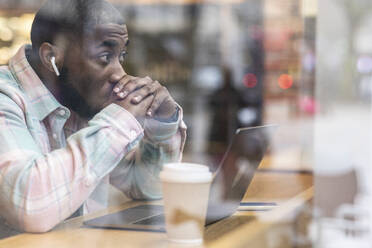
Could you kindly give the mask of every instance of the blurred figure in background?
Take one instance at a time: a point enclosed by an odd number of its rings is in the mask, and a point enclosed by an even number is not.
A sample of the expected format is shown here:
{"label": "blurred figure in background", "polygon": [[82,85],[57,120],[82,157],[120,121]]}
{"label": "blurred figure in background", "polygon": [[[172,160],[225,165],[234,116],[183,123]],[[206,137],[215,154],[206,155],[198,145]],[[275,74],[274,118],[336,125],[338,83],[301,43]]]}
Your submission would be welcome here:
{"label": "blurred figure in background", "polygon": [[212,158],[213,164],[217,166],[221,159],[233,135],[237,128],[241,127],[238,117],[238,112],[243,103],[242,97],[238,90],[235,89],[233,85],[231,71],[227,67],[223,67],[223,86],[211,95],[210,103],[210,107],[213,113],[212,116],[211,126],[209,136],[208,153]]}

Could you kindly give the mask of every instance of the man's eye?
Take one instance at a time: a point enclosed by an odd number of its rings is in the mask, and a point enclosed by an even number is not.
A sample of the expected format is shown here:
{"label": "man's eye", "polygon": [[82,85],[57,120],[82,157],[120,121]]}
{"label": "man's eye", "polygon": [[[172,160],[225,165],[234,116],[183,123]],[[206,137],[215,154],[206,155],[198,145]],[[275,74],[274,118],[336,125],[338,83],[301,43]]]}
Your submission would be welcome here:
{"label": "man's eye", "polygon": [[99,61],[105,64],[108,64],[109,63],[111,59],[111,55],[107,53],[103,53],[105,54],[102,54],[98,57]]}
{"label": "man's eye", "polygon": [[127,52],[122,52],[119,57],[119,59],[120,63],[124,63],[125,58],[127,54]]}

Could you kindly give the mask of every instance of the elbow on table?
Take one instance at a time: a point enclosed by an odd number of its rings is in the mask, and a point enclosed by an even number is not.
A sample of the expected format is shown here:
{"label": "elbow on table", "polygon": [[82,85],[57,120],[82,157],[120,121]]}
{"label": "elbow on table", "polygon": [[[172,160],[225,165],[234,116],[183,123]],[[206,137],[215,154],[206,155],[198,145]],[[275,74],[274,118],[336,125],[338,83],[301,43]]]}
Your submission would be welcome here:
{"label": "elbow on table", "polygon": [[23,223],[21,223],[21,227],[22,231],[32,233],[44,233],[49,231],[53,229],[59,222],[53,218],[47,217],[49,216],[31,215],[25,215],[23,218]]}
{"label": "elbow on table", "polygon": [[[4,208],[0,208],[0,230],[2,226],[1,220],[1,216],[3,218],[3,222],[11,227],[16,229],[21,232],[38,233],[42,233],[47,232],[51,230],[61,222],[60,218],[58,218],[58,213],[53,213],[49,211],[35,213],[35,211],[31,210],[24,206],[18,206],[14,204],[12,207]],[[20,209],[24,210],[20,212]]]}

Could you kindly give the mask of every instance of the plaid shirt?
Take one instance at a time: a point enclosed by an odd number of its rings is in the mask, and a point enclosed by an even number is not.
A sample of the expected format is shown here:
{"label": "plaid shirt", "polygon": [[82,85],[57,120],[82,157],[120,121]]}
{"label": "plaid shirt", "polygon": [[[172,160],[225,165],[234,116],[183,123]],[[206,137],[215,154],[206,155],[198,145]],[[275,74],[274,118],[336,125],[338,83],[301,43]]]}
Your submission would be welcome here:
{"label": "plaid shirt", "polygon": [[182,120],[182,110],[178,115],[178,121],[169,123],[147,119],[144,124],[144,129],[130,113],[118,105],[112,104],[102,110],[87,122],[79,118],[76,114],[60,104],[44,85],[28,63],[25,52],[30,48],[24,45],[10,61],[8,66],[0,66],[0,214],[7,222],[21,230],[33,232],[40,232],[49,230],[79,209],[85,214],[107,206],[109,182],[133,199],[153,199],[162,197],[158,177],[163,162],[180,160],[186,135],[186,128]]}

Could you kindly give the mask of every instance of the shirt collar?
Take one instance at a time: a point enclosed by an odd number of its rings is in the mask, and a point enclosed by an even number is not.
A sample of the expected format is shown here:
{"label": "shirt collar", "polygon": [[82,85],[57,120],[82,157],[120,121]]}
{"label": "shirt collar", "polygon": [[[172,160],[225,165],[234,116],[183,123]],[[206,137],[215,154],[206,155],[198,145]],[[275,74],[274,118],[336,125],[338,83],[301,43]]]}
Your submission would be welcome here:
{"label": "shirt collar", "polygon": [[39,120],[43,120],[50,114],[58,108],[63,107],[55,98],[42,82],[38,76],[29,63],[26,57],[26,51],[32,48],[30,45],[23,45],[18,51],[9,61],[9,67],[12,73],[17,80],[24,92],[28,97]]}

